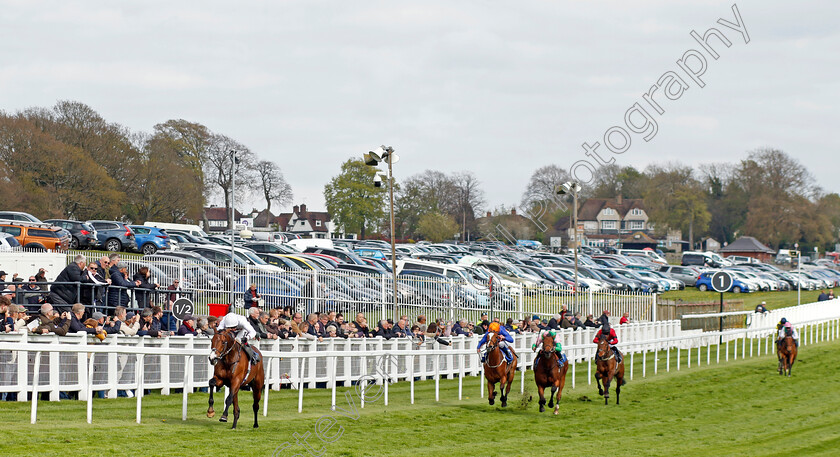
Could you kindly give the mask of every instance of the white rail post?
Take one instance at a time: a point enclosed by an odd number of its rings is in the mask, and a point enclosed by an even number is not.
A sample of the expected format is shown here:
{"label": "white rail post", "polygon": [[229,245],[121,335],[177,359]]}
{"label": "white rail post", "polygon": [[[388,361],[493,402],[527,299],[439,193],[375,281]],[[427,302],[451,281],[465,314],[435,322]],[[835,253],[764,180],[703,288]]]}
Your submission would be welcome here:
{"label": "white rail post", "polygon": [[415,384],[415,372],[414,368],[415,364],[415,360],[416,354],[411,354],[408,358],[410,365],[409,364],[410,387],[410,404],[414,405],[415,396],[415,392],[414,388]]}
{"label": "white rail post", "polygon": [[38,351],[35,356],[35,361],[33,377],[32,390],[32,397],[31,416],[30,420],[31,424],[35,424],[37,419],[38,388],[39,383],[40,371],[40,364],[42,352]]}
{"label": "white rail post", "polygon": [[[24,351],[17,351],[17,370],[18,374],[17,383],[17,401],[27,401],[28,385],[28,352]],[[20,336],[20,343],[26,345],[28,340],[28,333],[22,333]]]}
{"label": "white rail post", "polygon": [[[270,384],[269,380],[272,372],[272,360],[269,360],[268,363],[265,363],[265,359],[264,357],[265,373],[265,377],[266,381],[264,385],[264,397],[263,416],[267,417],[268,404],[268,400],[270,388]],[[278,378],[278,387],[280,382]],[[277,342],[275,339],[275,344]],[[278,346],[277,344],[274,346]]]}
{"label": "white rail post", "polygon": [[330,372],[332,373],[331,380],[332,378],[331,401],[331,410],[335,411],[337,403],[336,404],[337,382],[337,366],[338,356],[332,356],[331,359],[331,365]]}
{"label": "white rail post", "polygon": [[[185,362],[184,367],[184,374],[182,394],[182,421],[186,421],[188,412],[188,387],[191,382],[191,368],[193,356],[188,354],[184,359]],[[191,338],[187,346],[191,349],[192,343]]]}
{"label": "white rail post", "polygon": [[88,365],[87,374],[87,386],[86,390],[87,408],[87,423],[90,424],[92,423],[92,414],[93,392],[93,382],[94,360],[94,353],[89,353]]}
{"label": "white rail post", "polygon": [[[142,400],[144,392],[143,384],[144,376],[144,369],[143,365],[144,361],[144,355],[141,353],[137,353],[135,371],[135,379],[137,382],[137,388],[135,393],[136,403],[136,423],[141,424]],[[138,344],[138,348],[144,348],[144,338],[140,338]]]}
{"label": "white rail post", "polygon": [[299,387],[298,412],[302,414],[303,402],[303,392],[305,384],[304,374],[304,370],[306,359],[300,356],[299,360],[300,366],[298,371],[299,375]]}
{"label": "white rail post", "polygon": [[[118,354],[114,352],[107,354],[107,379],[108,391],[107,398],[117,398],[118,370]],[[117,346],[118,339],[118,335],[111,335],[107,341],[110,346]]]}

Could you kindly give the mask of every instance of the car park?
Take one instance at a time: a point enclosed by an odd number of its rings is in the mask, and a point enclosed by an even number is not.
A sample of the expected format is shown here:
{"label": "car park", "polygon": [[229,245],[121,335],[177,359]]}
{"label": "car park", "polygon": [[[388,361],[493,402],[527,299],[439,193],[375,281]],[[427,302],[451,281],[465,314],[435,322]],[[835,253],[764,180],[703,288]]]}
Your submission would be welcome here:
{"label": "car park", "polygon": [[165,250],[170,249],[169,237],[164,229],[153,227],[129,225],[135,235],[135,241],[138,247],[139,251],[145,255],[150,255],[155,253],[159,250]]}
{"label": "car park", "polygon": [[65,250],[69,248],[70,242],[70,236],[68,231],[52,225],[44,223],[36,223],[24,221],[0,220],[0,232],[4,232],[12,235],[21,246],[26,249],[39,250]]}

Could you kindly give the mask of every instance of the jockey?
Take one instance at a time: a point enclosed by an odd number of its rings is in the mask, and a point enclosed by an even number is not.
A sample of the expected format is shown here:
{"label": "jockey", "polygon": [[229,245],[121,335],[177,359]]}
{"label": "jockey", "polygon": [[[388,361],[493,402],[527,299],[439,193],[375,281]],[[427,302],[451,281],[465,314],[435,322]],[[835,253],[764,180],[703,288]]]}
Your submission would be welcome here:
{"label": "jockey", "polygon": [[506,359],[509,363],[513,361],[513,354],[509,345],[514,342],[513,338],[508,331],[497,322],[493,322],[489,324],[489,331],[483,335],[479,341],[477,350],[480,354],[482,348],[488,341],[491,334],[496,333],[501,337],[499,341],[499,346],[503,353]]}
{"label": "jockey", "polygon": [[245,316],[233,313],[229,313],[220,319],[217,323],[216,332],[220,332],[228,328],[232,328],[236,329],[236,339],[240,341],[252,364],[256,364],[260,361],[259,357],[253,349],[248,343],[248,339],[257,338],[258,334]]}
{"label": "jockey", "polygon": [[781,343],[788,334],[794,339],[795,346],[798,348],[799,344],[799,337],[798,333],[794,327],[792,326],[791,322],[787,321],[783,318],[782,320],[785,321],[782,326],[779,330],[778,334],[777,345],[780,345]]}
{"label": "jockey", "polygon": [[555,352],[557,352],[559,356],[562,351],[562,335],[558,330],[546,328],[541,330],[540,331],[535,341],[532,345],[532,351],[536,352],[542,349],[542,341],[545,335],[550,335],[554,338],[555,344]]}
{"label": "jockey", "polygon": [[[602,320],[603,325],[598,331],[593,339],[593,343],[598,343],[599,338],[603,335],[607,335],[607,340],[616,357],[616,361],[620,363],[624,360],[621,352],[616,346],[618,343],[618,339],[615,330],[611,328],[607,320]],[[602,315],[601,319],[606,319],[606,316]]]}

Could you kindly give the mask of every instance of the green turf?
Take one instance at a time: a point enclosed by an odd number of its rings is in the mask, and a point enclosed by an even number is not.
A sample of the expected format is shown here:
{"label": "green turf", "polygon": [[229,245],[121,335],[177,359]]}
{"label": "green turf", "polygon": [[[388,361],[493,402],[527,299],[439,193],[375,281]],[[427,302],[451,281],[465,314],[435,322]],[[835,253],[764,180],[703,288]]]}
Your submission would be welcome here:
{"label": "green turf", "polygon": [[[724,300],[742,300],[744,310],[752,310],[764,300],[768,309],[773,309],[797,305],[797,290],[793,291],[742,293],[738,294],[732,293],[724,293]],[[686,303],[696,303],[715,302],[719,300],[719,293],[711,291],[701,292],[694,288],[687,288],[686,290],[680,291],[672,291],[661,294],[660,298],[664,300],[681,300]],[[801,304],[816,302],[821,290],[814,291],[801,291]]]}
{"label": "green turf", "polygon": [[[479,396],[478,379],[470,376],[464,380],[464,400],[457,400],[457,380],[441,381],[441,402],[434,402],[434,381],[417,382],[416,405],[410,405],[406,382],[390,387],[390,406],[384,407],[381,400],[367,404],[357,421],[335,414],[344,435],[324,447],[324,455],[354,456],[413,455],[533,455],[551,450],[569,455],[727,455],[836,455],[840,444],[840,423],[837,366],[840,361],[840,341],[803,346],[791,378],[780,377],[775,371],[775,357],[764,355],[743,360],[740,345],[734,361],[734,344],[729,347],[730,361],[716,364],[717,348],[712,346],[711,365],[706,365],[707,349],[703,347],[698,368],[696,349],[691,352],[691,369],[686,366],[686,351],[681,351],[679,372],[676,351],[670,351],[670,373],[666,373],[666,354],[659,351],[658,374],[654,376],[654,354],[647,354],[647,378],[641,378],[642,356],[634,356],[634,379],[623,388],[621,405],[604,406],[595,386],[587,385],[586,364],[577,365],[576,388],[572,390],[570,370],[559,416],[538,412],[537,402],[512,393],[509,407],[490,406]],[[207,394],[191,394],[188,421],[181,421],[181,395],[144,397],[143,425],[134,424],[135,401],[131,399],[95,400],[93,425],[85,424],[85,402],[39,403],[38,425],[29,425],[29,403],[0,403],[5,430],[0,449],[4,455],[64,454],[101,456],[110,454],[211,456],[228,455],[269,456],[285,441],[294,441],[292,433],[313,433],[308,442],[321,446],[314,433],[317,418],[331,412],[329,390],[305,391],[304,414],[297,414],[297,391],[271,392],[269,417],[261,418],[261,429],[251,429],[253,414],[245,392],[239,431],[204,416]],[[526,383],[527,393],[537,395],[530,374]],[[303,449],[295,446],[280,455],[293,455]],[[339,394],[339,406],[347,403]]]}

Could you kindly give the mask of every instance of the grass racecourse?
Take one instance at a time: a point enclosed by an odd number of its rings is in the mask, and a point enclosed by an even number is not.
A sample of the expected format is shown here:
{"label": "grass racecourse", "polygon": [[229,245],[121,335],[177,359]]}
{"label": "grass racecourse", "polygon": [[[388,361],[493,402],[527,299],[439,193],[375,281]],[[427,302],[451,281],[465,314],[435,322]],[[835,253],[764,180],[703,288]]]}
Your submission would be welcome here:
{"label": "grass racecourse", "polygon": [[[561,404],[561,414],[539,413],[536,400],[527,401],[528,393],[536,395],[531,375],[527,377],[525,396],[520,395],[517,381],[508,407],[490,406],[479,395],[479,380],[475,376],[464,379],[464,400],[458,400],[457,380],[441,381],[440,402],[434,402],[434,381],[417,382],[416,405],[409,405],[408,382],[391,386],[389,406],[384,407],[382,397],[360,410],[356,420],[330,410],[330,390],[305,391],[304,414],[297,414],[297,390],[271,391],[268,417],[260,416],[261,428],[253,429],[249,393],[242,393],[243,406],[239,430],[205,417],[207,394],[191,394],[188,421],[181,421],[181,395],[144,397],[142,426],[135,423],[135,399],[96,399],[92,426],[85,423],[85,402],[39,402],[38,424],[29,424],[30,403],[1,403],[0,408],[5,431],[0,442],[0,455],[13,455],[272,456],[284,442],[292,445],[276,455],[360,456],[427,455],[527,456],[540,454],[633,456],[732,455],[747,456],[840,455],[840,370],[840,341],[803,346],[790,379],[777,375],[774,355],[731,360],[716,365],[716,347],[712,347],[710,366],[704,347],[699,368],[695,349],[691,367],[686,367],[686,351],[681,352],[681,369],[677,372],[675,350],[670,353],[671,372],[665,373],[665,353],[659,352],[658,374],[653,375],[653,354],[647,356],[647,378],[641,376],[641,356],[635,357],[634,378],[623,388],[621,405],[604,406],[595,386],[586,384],[586,364],[577,366],[576,388],[571,390],[571,370]],[[294,433],[305,438],[314,451],[311,455],[295,442]],[[354,410],[340,392],[338,398],[339,408]],[[317,428],[334,442],[323,443],[315,436]],[[328,431],[329,421],[317,419],[331,413],[337,420]],[[350,389],[355,405],[359,407],[354,388]]]}

